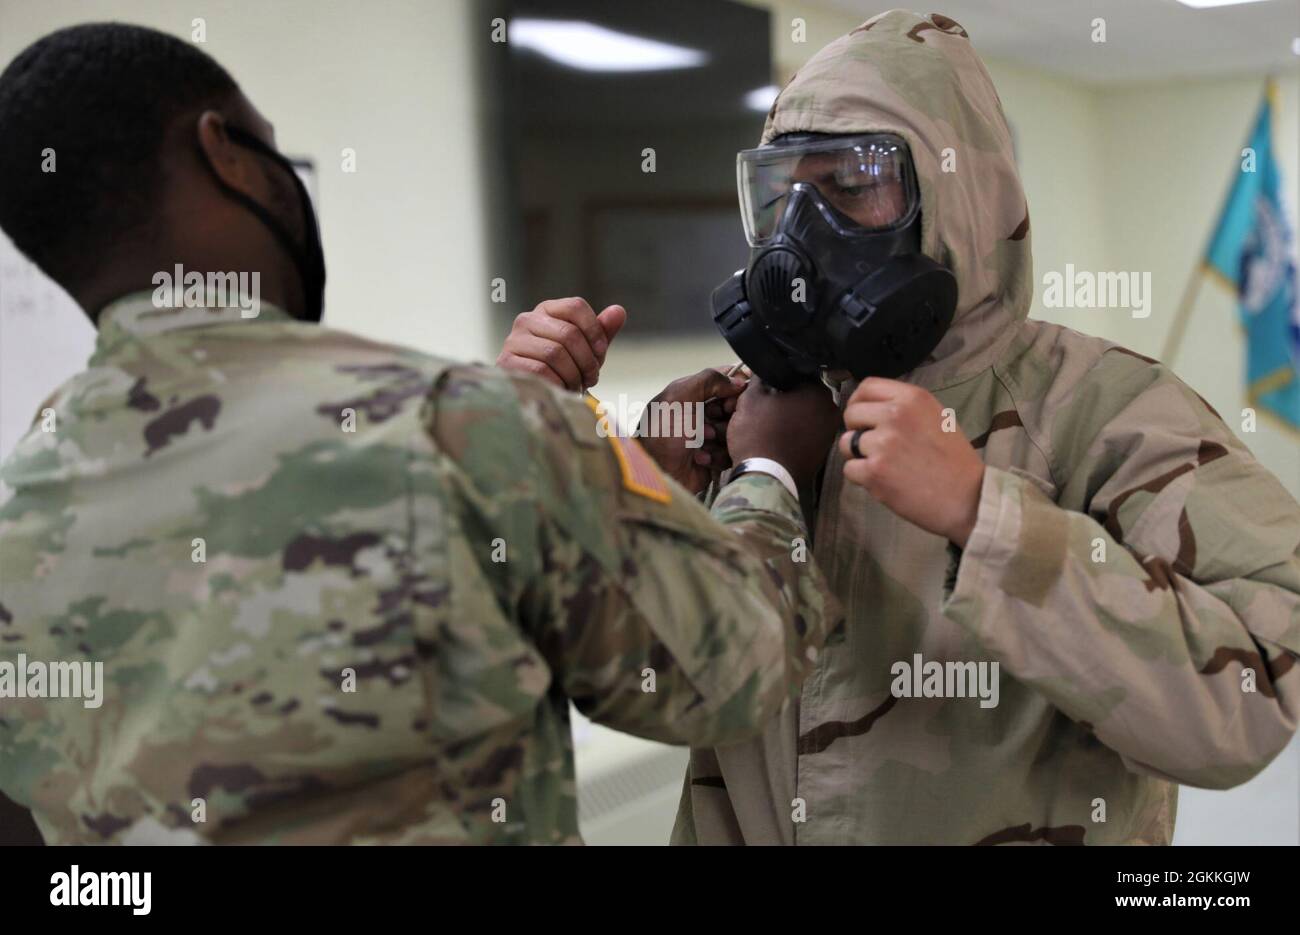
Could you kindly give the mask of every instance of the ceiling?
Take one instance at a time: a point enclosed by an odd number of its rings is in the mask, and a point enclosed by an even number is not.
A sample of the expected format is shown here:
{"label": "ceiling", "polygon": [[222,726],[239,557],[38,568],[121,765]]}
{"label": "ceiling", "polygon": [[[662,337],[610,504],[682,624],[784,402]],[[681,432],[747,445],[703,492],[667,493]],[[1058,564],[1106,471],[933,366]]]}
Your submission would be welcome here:
{"label": "ceiling", "polygon": [[[1096,84],[1293,70],[1300,67],[1300,58],[1291,48],[1300,36],[1300,0],[1272,0],[1208,9],[1193,9],[1173,0],[927,0],[914,6],[948,15],[966,28],[981,56],[1035,67],[1072,79]],[[861,16],[864,20],[894,6],[912,6],[900,0],[822,0],[826,4]],[[1093,20],[1099,17],[1105,20],[1106,43],[1092,42]]]}
{"label": "ceiling", "polygon": [[513,0],[511,17],[585,21],[630,35],[673,44],[704,54],[704,63],[697,67],[641,72],[583,71],[560,65],[526,48],[502,47],[509,54],[508,85],[516,121],[528,129],[575,130],[615,126],[642,127],[648,125],[687,126],[730,118],[752,124],[746,136],[758,136],[766,107],[755,113],[745,106],[745,93],[771,83],[771,27],[768,11],[728,0],[655,0],[651,3],[602,0]]}

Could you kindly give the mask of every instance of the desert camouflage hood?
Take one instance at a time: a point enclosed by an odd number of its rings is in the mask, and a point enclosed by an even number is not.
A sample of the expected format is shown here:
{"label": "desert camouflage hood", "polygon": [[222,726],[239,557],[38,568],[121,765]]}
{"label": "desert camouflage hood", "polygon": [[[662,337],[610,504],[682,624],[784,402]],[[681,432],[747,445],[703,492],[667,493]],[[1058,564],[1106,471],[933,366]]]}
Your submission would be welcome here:
{"label": "desert camouflage hood", "polygon": [[880,14],[824,48],[800,69],[778,96],[761,137],[764,146],[780,135],[796,132],[846,133],[893,132],[907,140],[913,155],[922,197],[922,252],[952,268],[960,286],[954,323],[931,357],[913,372],[908,381],[936,389],[988,368],[1010,341],[1031,302],[1032,272],[1028,212],[1000,99],[965,30],[947,16],[895,10]]}

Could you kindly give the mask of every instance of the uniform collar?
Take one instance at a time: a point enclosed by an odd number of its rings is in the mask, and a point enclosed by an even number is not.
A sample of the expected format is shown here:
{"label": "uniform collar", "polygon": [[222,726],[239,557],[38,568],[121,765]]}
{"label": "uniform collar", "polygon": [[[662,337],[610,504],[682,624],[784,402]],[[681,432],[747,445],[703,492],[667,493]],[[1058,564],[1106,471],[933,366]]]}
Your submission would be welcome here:
{"label": "uniform collar", "polygon": [[249,313],[237,304],[228,306],[158,307],[154,301],[154,292],[142,291],[115,300],[104,307],[98,318],[98,347],[105,348],[128,336],[147,337],[179,329],[244,322],[271,322],[292,320],[288,313],[264,300],[259,300],[256,317],[244,317]]}

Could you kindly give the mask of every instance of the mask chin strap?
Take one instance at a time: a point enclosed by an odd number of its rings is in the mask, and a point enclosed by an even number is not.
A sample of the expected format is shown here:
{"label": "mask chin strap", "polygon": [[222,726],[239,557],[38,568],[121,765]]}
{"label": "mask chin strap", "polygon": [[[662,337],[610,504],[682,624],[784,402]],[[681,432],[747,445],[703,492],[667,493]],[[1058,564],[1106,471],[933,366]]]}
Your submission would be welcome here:
{"label": "mask chin strap", "polygon": [[323,257],[316,220],[308,192],[289,160],[255,136],[237,127],[227,126],[225,131],[232,141],[271,159],[287,171],[294,183],[303,210],[305,247],[298,244],[286,226],[264,206],[245,193],[228,185],[217,175],[218,181],[227,194],[246,208],[269,230],[291,259],[298,273],[305,303],[304,317],[318,323],[322,317],[325,274]]}

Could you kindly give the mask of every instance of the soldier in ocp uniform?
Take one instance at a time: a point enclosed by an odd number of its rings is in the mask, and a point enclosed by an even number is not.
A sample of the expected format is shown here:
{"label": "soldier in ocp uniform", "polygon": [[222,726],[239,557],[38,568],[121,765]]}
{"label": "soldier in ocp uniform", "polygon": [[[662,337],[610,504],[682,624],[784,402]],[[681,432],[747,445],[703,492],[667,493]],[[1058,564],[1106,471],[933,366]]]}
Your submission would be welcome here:
{"label": "soldier in ocp uniform", "polygon": [[[188,43],[150,30],[111,23],[60,30],[24,50],[0,77],[0,228],[74,297],[99,328],[89,367],[55,391],[0,473],[0,679],[34,663],[102,661],[101,703],[12,692],[0,699],[0,791],[31,810],[47,842],[368,843],[579,842],[568,701],[599,723],[670,743],[708,745],[750,737],[795,690],[837,614],[813,565],[798,559],[807,535],[795,493],[816,474],[840,419],[824,392],[779,395],[748,391],[709,371],[678,387],[690,399],[721,396],[734,411],[726,441],[733,457],[765,458],[725,488],[709,514],[632,440],[619,437],[588,403],[529,378],[473,367],[320,327],[325,266],[310,201],[266,124],[222,67]],[[260,311],[247,318],[248,302],[218,306],[201,286],[177,308],[154,278],[179,266],[193,272],[257,271]],[[58,173],[41,173],[41,151],[58,151]]]}

